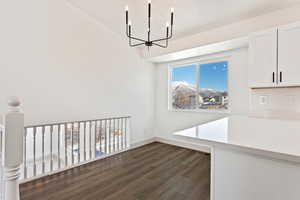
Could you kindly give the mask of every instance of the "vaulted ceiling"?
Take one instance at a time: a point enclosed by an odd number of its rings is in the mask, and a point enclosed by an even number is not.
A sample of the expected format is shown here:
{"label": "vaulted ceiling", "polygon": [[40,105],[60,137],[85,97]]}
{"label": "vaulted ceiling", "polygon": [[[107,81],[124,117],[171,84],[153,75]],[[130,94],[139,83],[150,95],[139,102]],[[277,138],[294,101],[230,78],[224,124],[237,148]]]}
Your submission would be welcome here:
{"label": "vaulted ceiling", "polygon": [[[200,32],[205,30],[232,23],[242,20],[260,15],[280,9],[287,8],[300,3],[300,0],[152,0],[153,12],[152,18],[153,30],[156,34],[152,35],[155,37],[165,36],[165,23],[170,20],[170,8],[175,7],[175,37],[181,37]],[[147,4],[147,0],[69,0],[70,2],[101,22],[114,32],[125,35],[125,5],[129,5],[130,17],[133,24],[133,33],[140,37],[146,37]]]}

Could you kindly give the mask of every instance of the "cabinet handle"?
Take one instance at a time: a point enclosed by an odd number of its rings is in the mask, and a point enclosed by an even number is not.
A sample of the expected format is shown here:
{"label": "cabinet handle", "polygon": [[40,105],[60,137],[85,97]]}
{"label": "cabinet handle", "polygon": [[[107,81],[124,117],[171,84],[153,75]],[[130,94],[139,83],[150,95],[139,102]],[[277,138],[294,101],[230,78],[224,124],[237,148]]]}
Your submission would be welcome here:
{"label": "cabinet handle", "polygon": [[280,82],[282,82],[282,72],[280,72]]}
{"label": "cabinet handle", "polygon": [[275,72],[273,72],[272,74],[273,84],[275,81]]}

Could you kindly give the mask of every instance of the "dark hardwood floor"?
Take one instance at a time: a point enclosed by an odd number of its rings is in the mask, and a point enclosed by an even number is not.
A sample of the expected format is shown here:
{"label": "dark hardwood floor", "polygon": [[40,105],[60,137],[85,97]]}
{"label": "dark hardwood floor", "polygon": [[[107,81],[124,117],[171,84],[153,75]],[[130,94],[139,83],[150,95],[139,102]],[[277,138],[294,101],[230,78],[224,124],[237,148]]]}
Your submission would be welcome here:
{"label": "dark hardwood floor", "polygon": [[153,143],[148,145],[79,167],[54,175],[20,185],[21,200],[210,200],[210,156],[200,152],[160,143]]}

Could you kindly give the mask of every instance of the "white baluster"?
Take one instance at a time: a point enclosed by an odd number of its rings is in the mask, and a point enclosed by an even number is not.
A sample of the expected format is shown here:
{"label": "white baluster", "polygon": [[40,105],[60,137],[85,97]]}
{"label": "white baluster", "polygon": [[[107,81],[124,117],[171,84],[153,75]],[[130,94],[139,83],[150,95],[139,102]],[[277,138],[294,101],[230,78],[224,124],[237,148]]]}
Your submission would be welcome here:
{"label": "white baluster", "polygon": [[4,148],[4,170],[5,192],[5,200],[20,200],[19,185],[18,180],[20,176],[20,167],[23,161],[23,154],[24,120],[24,115],[20,111],[19,107],[21,103],[20,103],[19,99],[15,97],[10,97],[8,103],[9,109],[5,116],[4,123],[5,127]]}

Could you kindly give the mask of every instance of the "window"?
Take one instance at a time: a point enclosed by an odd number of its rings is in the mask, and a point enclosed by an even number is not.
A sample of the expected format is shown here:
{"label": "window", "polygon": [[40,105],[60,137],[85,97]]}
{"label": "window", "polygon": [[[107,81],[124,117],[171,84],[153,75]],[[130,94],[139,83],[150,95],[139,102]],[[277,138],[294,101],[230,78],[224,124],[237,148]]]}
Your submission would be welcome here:
{"label": "window", "polygon": [[174,110],[214,110],[223,111],[228,109],[228,61],[224,60],[220,61],[205,63],[198,63],[187,65],[177,66],[171,67],[170,100],[171,108]]}

